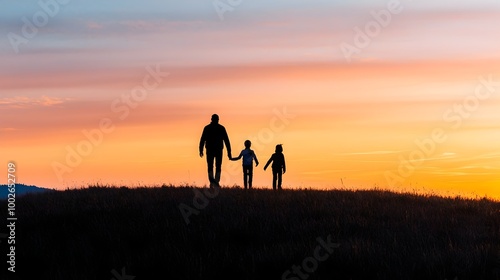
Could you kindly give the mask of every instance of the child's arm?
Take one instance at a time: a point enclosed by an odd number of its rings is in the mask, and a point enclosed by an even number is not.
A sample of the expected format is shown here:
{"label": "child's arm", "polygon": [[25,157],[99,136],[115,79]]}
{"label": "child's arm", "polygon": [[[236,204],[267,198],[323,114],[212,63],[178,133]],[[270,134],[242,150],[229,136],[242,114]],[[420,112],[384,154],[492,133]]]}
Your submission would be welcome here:
{"label": "child's arm", "polygon": [[240,159],[241,159],[242,155],[241,151],[238,157],[233,157],[235,158],[231,157],[230,158],[231,161],[236,161]]}
{"label": "child's arm", "polygon": [[283,174],[286,173],[286,166],[284,154],[283,156]]}
{"label": "child's arm", "polygon": [[231,162],[232,161],[236,161],[240,159],[241,159],[241,155],[237,157],[232,158],[234,157],[230,157]]}
{"label": "child's arm", "polygon": [[273,160],[273,156],[271,156],[271,157],[268,161],[264,167],[264,170],[266,170],[269,165]]}
{"label": "child's arm", "polygon": [[253,156],[255,160],[256,164],[255,166],[257,167],[259,164],[259,162],[255,154],[255,152],[253,152]]}

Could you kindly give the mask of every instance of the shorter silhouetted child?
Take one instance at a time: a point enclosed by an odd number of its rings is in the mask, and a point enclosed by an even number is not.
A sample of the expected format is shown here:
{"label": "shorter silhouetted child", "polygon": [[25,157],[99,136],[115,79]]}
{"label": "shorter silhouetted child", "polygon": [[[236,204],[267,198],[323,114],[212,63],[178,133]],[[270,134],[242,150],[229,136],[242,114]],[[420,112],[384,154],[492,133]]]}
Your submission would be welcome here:
{"label": "shorter silhouetted child", "polygon": [[276,186],[280,191],[282,188],[282,173],[283,175],[286,171],[286,167],[285,160],[283,153],[283,149],[281,144],[277,144],[276,147],[275,152],[268,161],[264,167],[264,170],[266,170],[269,164],[272,162],[273,182],[273,190],[276,190]]}
{"label": "shorter silhouetted child", "polygon": [[236,161],[242,158],[243,158],[242,163],[243,170],[244,188],[247,189],[247,185],[250,190],[252,188],[253,168],[253,161],[255,160],[256,164],[255,166],[257,167],[259,163],[257,158],[253,150],[250,149],[251,145],[251,141],[247,140],[244,143],[245,147],[246,148],[241,151],[239,156],[235,158],[230,158],[231,160]]}

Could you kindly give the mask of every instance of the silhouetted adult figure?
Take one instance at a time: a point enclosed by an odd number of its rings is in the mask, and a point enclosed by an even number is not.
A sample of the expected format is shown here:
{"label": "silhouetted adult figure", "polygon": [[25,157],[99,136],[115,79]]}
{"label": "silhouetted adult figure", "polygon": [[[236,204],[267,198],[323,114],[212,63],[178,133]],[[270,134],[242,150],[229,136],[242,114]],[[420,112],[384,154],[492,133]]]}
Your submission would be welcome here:
{"label": "silhouetted adult figure", "polygon": [[[211,118],[211,123],[205,126],[200,140],[199,147],[200,157],[203,157],[203,148],[206,147],[206,157],[208,169],[208,176],[210,183],[210,187],[219,187],[219,185],[221,174],[223,148],[225,143],[229,159],[231,156],[231,147],[230,143],[225,127],[219,124],[219,117],[217,114],[213,114]],[[215,177],[214,174],[213,166],[215,159]]]}

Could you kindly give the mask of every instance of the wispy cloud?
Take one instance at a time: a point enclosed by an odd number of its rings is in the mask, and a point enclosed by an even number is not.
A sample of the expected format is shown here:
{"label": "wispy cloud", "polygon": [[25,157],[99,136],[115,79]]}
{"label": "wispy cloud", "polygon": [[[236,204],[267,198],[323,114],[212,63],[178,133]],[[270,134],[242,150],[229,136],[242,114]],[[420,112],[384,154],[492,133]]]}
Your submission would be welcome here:
{"label": "wispy cloud", "polygon": [[62,98],[43,96],[38,98],[24,97],[2,98],[0,100],[0,106],[12,108],[19,108],[40,107],[48,107],[58,105],[63,103],[67,101],[67,98]]}
{"label": "wispy cloud", "polygon": [[103,25],[102,24],[95,21],[90,21],[86,22],[86,24],[87,28],[91,30],[102,29],[103,27]]}
{"label": "wispy cloud", "polygon": [[379,155],[396,154],[402,152],[400,151],[369,151],[365,152],[361,152],[345,153],[339,154],[340,155],[346,155],[350,156],[355,155]]}
{"label": "wispy cloud", "polygon": [[0,132],[10,132],[20,130],[15,128],[10,127],[6,127],[2,128],[0,126]]}

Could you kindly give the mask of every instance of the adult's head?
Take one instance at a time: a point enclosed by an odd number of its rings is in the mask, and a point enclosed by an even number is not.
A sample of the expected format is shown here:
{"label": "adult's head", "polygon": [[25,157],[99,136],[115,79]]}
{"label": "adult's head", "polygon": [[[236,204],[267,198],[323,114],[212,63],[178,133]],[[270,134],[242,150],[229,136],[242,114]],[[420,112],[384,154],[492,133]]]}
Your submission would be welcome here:
{"label": "adult's head", "polygon": [[219,121],[219,116],[217,114],[213,114],[211,118],[212,123],[216,123],[216,125]]}

